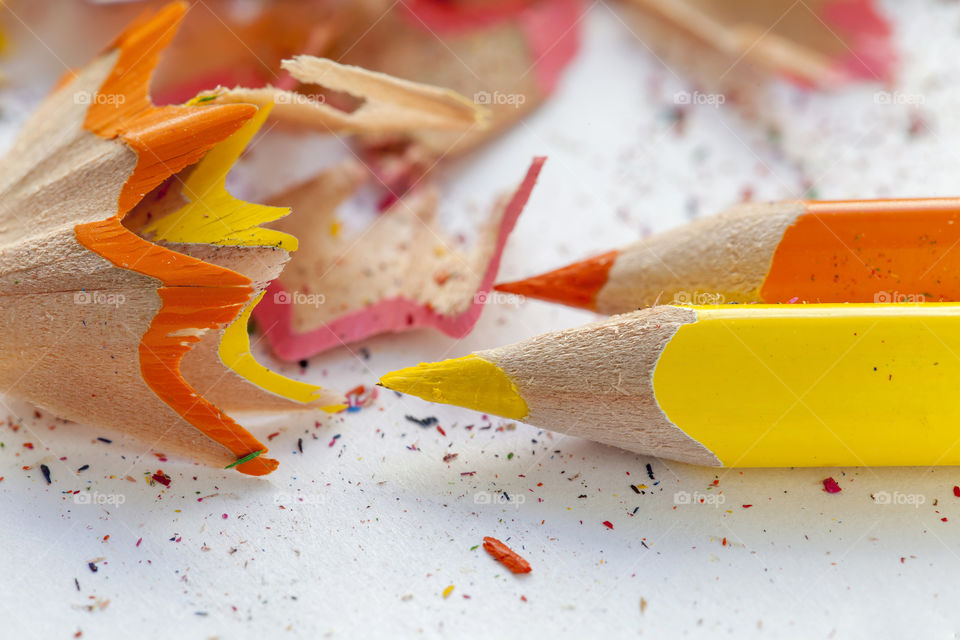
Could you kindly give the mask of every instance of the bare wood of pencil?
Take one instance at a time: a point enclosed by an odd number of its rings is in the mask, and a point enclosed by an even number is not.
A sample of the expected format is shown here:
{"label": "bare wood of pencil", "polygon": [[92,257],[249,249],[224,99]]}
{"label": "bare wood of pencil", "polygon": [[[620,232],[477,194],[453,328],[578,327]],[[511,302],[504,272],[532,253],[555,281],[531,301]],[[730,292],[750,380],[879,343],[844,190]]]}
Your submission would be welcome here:
{"label": "bare wood of pencil", "polygon": [[[716,457],[669,422],[655,401],[651,374],[662,350],[681,324],[692,320],[693,311],[674,307],[660,307],[634,319],[625,316],[572,330],[541,335],[516,344],[490,350],[447,362],[462,364],[460,379],[470,379],[477,392],[475,398],[461,398],[448,385],[451,370],[445,366],[432,370],[424,366],[402,370],[383,376],[381,386],[428,399],[455,404],[515,419],[634,451],[707,465],[720,465]],[[520,391],[511,390],[509,382],[490,369],[491,364],[506,373]],[[636,429],[623,429],[624,424],[636,424]],[[622,371],[630,371],[637,374],[624,378]]]}
{"label": "bare wood of pencil", "polygon": [[842,201],[793,201],[746,204],[657,235],[627,247],[524,280],[496,285],[497,290],[612,314],[664,302],[711,304],[718,303],[960,301],[960,252],[950,251],[960,240],[960,198]]}

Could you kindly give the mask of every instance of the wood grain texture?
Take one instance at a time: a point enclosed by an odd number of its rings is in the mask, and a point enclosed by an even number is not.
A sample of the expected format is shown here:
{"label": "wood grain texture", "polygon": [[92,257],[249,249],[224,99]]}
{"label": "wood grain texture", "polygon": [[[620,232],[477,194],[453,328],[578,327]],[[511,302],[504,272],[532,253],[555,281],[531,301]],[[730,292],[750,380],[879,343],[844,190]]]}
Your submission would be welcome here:
{"label": "wood grain texture", "polygon": [[768,204],[753,203],[741,205],[718,215],[700,219],[688,225],[659,234],[623,249],[610,271],[607,283],[597,294],[596,309],[601,313],[620,313],[657,303],[696,303],[698,297],[711,298],[721,302],[756,302],[777,246],[785,231],[804,211],[804,204],[798,200]]}
{"label": "wood grain texture", "polygon": [[545,334],[515,344],[477,353],[481,357],[495,363],[512,379],[530,408],[527,423],[636,452],[701,465],[720,466],[720,462],[713,453],[687,435],[667,419],[654,397],[653,373],[665,345],[682,325],[696,321],[696,312],[691,309],[661,306],[611,318],[573,329]]}

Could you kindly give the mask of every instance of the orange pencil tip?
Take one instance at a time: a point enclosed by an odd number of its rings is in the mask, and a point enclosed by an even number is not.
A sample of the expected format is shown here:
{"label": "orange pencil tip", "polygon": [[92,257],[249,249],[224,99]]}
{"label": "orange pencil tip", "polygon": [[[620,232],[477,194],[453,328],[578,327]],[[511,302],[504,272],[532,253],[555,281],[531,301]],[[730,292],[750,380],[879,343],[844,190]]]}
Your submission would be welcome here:
{"label": "orange pencil tip", "polygon": [[498,291],[539,299],[585,309],[596,310],[596,296],[606,283],[609,272],[619,252],[613,251],[572,264],[565,267],[523,280],[499,284],[493,287]]}

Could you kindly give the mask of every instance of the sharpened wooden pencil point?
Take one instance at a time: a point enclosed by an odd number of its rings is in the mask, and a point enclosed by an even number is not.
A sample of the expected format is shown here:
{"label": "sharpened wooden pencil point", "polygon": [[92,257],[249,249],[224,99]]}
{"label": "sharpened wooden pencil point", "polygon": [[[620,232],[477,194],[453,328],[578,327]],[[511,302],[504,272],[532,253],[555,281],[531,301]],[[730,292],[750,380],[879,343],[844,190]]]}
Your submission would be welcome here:
{"label": "sharpened wooden pencil point", "polygon": [[[927,302],[960,300],[960,254],[950,251],[960,240],[960,197],[845,201],[789,201],[773,203],[744,203],[723,213],[654,235],[627,247],[524,280],[497,285],[498,290],[609,314],[624,313],[656,304],[893,302],[921,300]],[[895,300],[895,291],[906,295],[905,300]]]}

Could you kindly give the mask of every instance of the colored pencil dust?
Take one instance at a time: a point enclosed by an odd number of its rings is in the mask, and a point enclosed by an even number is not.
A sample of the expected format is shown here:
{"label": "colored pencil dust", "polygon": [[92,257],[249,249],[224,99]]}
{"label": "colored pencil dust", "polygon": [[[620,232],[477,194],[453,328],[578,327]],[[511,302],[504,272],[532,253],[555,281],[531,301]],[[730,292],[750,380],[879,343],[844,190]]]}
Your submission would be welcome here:
{"label": "colored pencil dust", "polygon": [[382,386],[432,401],[463,406],[642,453],[696,464],[739,467],[814,466],[953,465],[960,463],[959,408],[950,400],[960,384],[960,305],[931,303],[919,305],[724,305],[708,307],[657,306],[574,329],[545,334],[511,345],[451,360],[404,369],[382,376]]}

